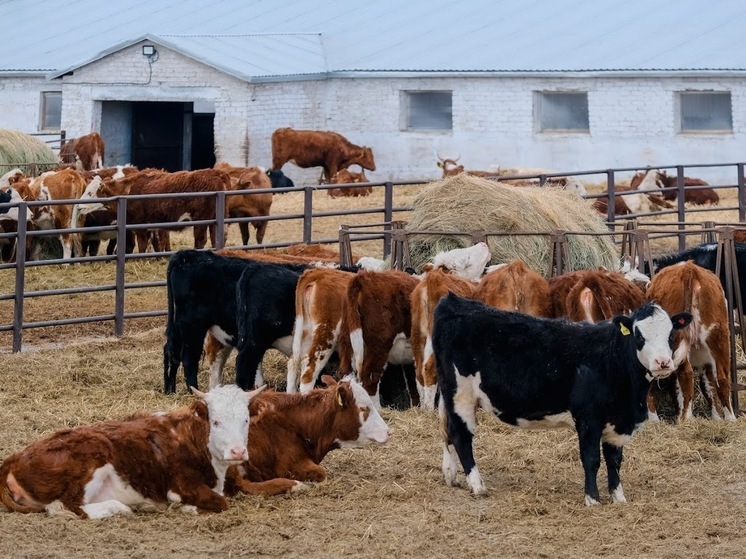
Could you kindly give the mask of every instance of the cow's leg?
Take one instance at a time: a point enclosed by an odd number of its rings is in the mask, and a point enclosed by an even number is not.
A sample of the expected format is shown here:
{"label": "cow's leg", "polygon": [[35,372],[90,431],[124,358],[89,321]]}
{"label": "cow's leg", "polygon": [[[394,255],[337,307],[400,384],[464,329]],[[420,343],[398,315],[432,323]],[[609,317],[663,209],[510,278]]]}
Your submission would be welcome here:
{"label": "cow's leg", "polygon": [[620,477],[620,471],[623,458],[623,447],[604,442],[602,445],[603,454],[607,469],[609,493],[613,503],[626,503],[626,499],[624,495]]}
{"label": "cow's leg", "polygon": [[200,249],[204,248],[207,242],[207,231],[208,227],[203,225],[193,227],[194,243],[194,249]]}
{"label": "cow's leg", "polygon": [[149,240],[149,231],[140,229],[134,232],[136,242],[139,253],[146,253]]}
{"label": "cow's leg", "polygon": [[328,363],[330,358],[334,351],[339,333],[340,325],[339,322],[333,327],[329,324],[320,323],[315,327],[311,345],[301,363],[302,371],[300,382],[300,392],[305,394],[314,388],[320,373]]}
{"label": "cow's leg", "polygon": [[600,498],[597,483],[597,475],[600,465],[601,429],[599,425],[584,420],[576,421],[579,441],[580,455],[584,470],[585,476],[585,506],[600,505]]}
{"label": "cow's leg", "polygon": [[244,479],[238,480],[237,485],[238,490],[245,494],[255,495],[272,496],[296,492],[306,487],[302,482],[285,478],[276,478],[272,480],[261,482],[252,482]]}
{"label": "cow's leg", "polygon": [[223,383],[223,370],[225,363],[233,348],[231,345],[225,345],[218,340],[215,336],[208,332],[204,343],[205,355],[205,360],[208,365],[210,373],[210,389],[217,387]]}
{"label": "cow's leg", "polygon": [[435,362],[432,345],[432,340],[429,335],[426,339],[423,355],[424,360],[422,376],[423,386],[420,393],[421,407],[432,410],[435,410],[435,399],[437,391],[437,372],[435,368]]}
{"label": "cow's leg", "polygon": [[[439,405],[439,414],[440,426],[443,437],[443,450],[442,469],[446,484],[450,486],[457,486],[457,474],[458,470],[457,455],[454,447],[450,440],[448,425],[449,417],[442,395]],[[452,402],[449,404],[452,406]]]}
{"label": "cow's leg", "polygon": [[268,223],[267,221],[257,221],[259,222],[254,222],[254,226],[256,231],[256,243],[261,244],[265,235]]}
{"label": "cow's leg", "polygon": [[261,350],[256,342],[252,341],[247,341],[243,346],[238,348],[238,353],[236,359],[236,384],[243,389],[246,390],[254,386],[256,378],[257,369],[260,365],[265,351]]}
{"label": "cow's leg", "polygon": [[69,234],[62,234],[60,235],[63,251],[63,259],[68,260],[72,258],[73,251],[73,247],[72,236]]}
{"label": "cow's leg", "polygon": [[325,468],[309,459],[303,459],[295,463],[291,472],[290,475],[296,479],[309,482],[321,482],[326,479],[327,475]]}
{"label": "cow's leg", "polygon": [[660,419],[657,413],[656,393],[654,393],[656,389],[653,384],[651,384],[648,393],[647,397],[648,421],[660,422]]}
{"label": "cow's leg", "polygon": [[715,372],[709,364],[704,366],[701,370],[696,371],[701,392],[711,410],[711,418],[716,421],[723,420],[722,409],[716,390],[717,382],[715,376]]}
{"label": "cow's leg", "polygon": [[190,329],[189,333],[183,336],[183,342],[181,350],[181,360],[183,365],[187,386],[188,387],[198,388],[198,374],[199,362],[202,352],[204,337],[206,333],[204,330]]}
{"label": "cow's leg", "polygon": [[250,240],[249,227],[249,223],[239,223],[239,228],[242,240],[243,245],[248,246]]}
{"label": "cow's leg", "polygon": [[181,501],[184,505],[196,507],[198,512],[221,512],[227,510],[228,503],[225,497],[219,494],[207,485],[201,484],[192,487],[186,482],[177,484],[180,487],[188,487],[187,491],[182,491],[181,496]]}
{"label": "cow's leg", "polygon": [[690,363],[687,358],[682,364],[675,376],[675,382],[676,396],[675,400],[677,407],[677,423],[693,417],[692,408],[692,404],[694,396],[694,374]]}
{"label": "cow's leg", "polygon": [[132,514],[133,512],[130,507],[116,500],[108,500],[102,502],[92,503],[82,506],[81,508],[90,519],[99,519],[120,514]]}

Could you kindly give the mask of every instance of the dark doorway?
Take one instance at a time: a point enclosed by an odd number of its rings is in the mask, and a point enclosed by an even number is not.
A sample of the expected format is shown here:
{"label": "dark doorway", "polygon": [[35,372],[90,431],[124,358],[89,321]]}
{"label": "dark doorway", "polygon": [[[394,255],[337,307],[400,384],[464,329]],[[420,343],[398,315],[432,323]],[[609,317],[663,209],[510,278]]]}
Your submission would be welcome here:
{"label": "dark doorway", "polygon": [[191,104],[176,102],[134,102],[132,106],[133,112],[133,134],[132,163],[140,169],[149,167],[160,168],[170,171],[178,171],[183,169],[184,125],[184,116]]}
{"label": "dark doorway", "polygon": [[214,149],[214,113],[194,113],[192,119],[191,169],[195,169],[212,168],[216,161]]}

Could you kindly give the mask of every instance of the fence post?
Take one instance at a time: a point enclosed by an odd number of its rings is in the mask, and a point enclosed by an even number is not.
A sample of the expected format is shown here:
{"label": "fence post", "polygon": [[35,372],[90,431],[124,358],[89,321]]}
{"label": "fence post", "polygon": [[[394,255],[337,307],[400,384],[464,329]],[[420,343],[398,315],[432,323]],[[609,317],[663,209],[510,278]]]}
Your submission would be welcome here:
{"label": "fence post", "polygon": [[304,211],[303,234],[303,242],[307,244],[311,242],[312,236],[312,214],[313,192],[312,187],[306,186],[304,190]]}
{"label": "fence post", "polygon": [[739,209],[739,222],[744,222],[746,219],[746,190],[744,186],[744,164],[740,162],[737,166],[738,193]]}
{"label": "fence post", "polygon": [[225,242],[225,224],[226,202],[226,191],[218,191],[215,205],[216,217],[214,249],[223,249]]}
{"label": "fence post", "polygon": [[[738,314],[738,320],[742,344],[746,343],[746,337],[743,325],[743,303],[741,299],[738,272],[736,265],[736,259],[733,235],[734,228],[730,226],[720,228],[716,262],[716,274],[725,279],[725,292],[730,337],[731,372],[731,392],[730,396],[734,414],[736,418],[740,414],[738,393],[739,389],[735,334],[736,328],[734,317],[734,309]],[[721,275],[721,264],[723,269]]]}
{"label": "fence post", "polygon": [[351,245],[349,230],[349,225],[341,225],[338,233],[339,237],[340,266],[352,266],[353,264],[352,260]]}
{"label": "fence post", "polygon": [[22,350],[23,321],[25,278],[26,249],[27,243],[27,223],[28,207],[26,201],[20,203],[18,210],[18,217],[16,242],[15,275],[15,289],[12,352],[16,353]]}
{"label": "fence post", "polygon": [[607,221],[609,229],[613,230],[613,225],[615,221],[615,190],[614,171],[609,169],[607,172]]}
{"label": "fence post", "polygon": [[715,221],[704,221],[702,224],[703,231],[701,235],[701,243],[710,243],[717,242],[717,234],[714,230],[715,226]]}
{"label": "fence post", "polygon": [[679,165],[677,167],[677,219],[679,223],[677,227],[682,233],[678,233],[679,251],[685,250],[686,246],[686,236],[684,232],[686,228],[685,223],[686,218],[685,201],[684,178],[684,170],[683,166]]}
{"label": "fence post", "polygon": [[552,277],[560,275],[564,273],[566,268],[565,255],[567,239],[565,231],[552,231],[550,239],[550,260],[549,264],[548,277]]}
{"label": "fence post", "polygon": [[117,227],[116,236],[117,240],[116,259],[115,296],[115,337],[122,337],[124,330],[125,262],[127,248],[126,231],[126,207],[127,202],[125,197],[119,197],[117,200]]}
{"label": "fence post", "polygon": [[389,181],[384,184],[384,225],[383,254],[383,258],[385,259],[390,255],[391,239],[391,234],[389,233],[391,229],[391,223],[393,219],[393,183]]}

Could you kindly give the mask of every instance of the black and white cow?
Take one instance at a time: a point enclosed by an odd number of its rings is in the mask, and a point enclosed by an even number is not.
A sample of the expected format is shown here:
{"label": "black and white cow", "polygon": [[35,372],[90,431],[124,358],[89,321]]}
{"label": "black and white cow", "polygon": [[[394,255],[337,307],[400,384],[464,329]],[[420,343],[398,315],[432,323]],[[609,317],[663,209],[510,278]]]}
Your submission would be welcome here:
{"label": "black and white cow", "polygon": [[648,303],[627,317],[619,316],[610,321],[594,324],[539,318],[495,309],[480,303],[450,294],[437,305],[434,315],[433,345],[441,397],[439,409],[444,436],[443,471],[447,485],[456,485],[457,452],[473,494],[485,495],[486,489],[474,460],[472,441],[476,425],[476,408],[480,405],[502,421],[523,428],[574,426],[578,434],[581,459],[585,474],[585,505],[600,504],[596,478],[600,462],[599,445],[603,450],[612,502],[625,502],[619,472],[622,461],[622,447],[647,417],[646,399],[651,380],[668,376],[675,370],[672,360],[673,331],[688,325],[692,319],[690,313],[680,313],[671,318],[659,305]]}
{"label": "black and white cow", "polygon": [[[176,377],[179,365],[183,364],[187,385],[197,388],[198,367],[206,334],[209,330],[227,349],[228,354],[237,344],[238,334],[236,299],[236,287],[243,272],[248,269],[259,269],[279,267],[299,273],[306,269],[306,265],[268,263],[241,258],[235,258],[194,250],[181,250],[171,257],[167,270],[168,314],[164,352],[164,393],[173,393],[176,389]],[[263,286],[259,285],[253,299],[269,305],[274,303],[273,285]],[[294,293],[289,298],[292,309],[291,324],[295,317],[294,306]]]}

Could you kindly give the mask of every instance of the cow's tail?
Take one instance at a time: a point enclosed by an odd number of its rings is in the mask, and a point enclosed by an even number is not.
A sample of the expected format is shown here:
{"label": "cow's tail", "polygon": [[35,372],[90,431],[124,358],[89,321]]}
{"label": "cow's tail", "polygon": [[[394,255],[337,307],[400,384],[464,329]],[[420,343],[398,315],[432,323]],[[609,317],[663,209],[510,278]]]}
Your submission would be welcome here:
{"label": "cow's tail", "polygon": [[182,342],[175,326],[175,308],[172,283],[173,267],[173,258],[167,269],[167,310],[166,341],[163,348],[164,366],[164,393],[175,393],[176,377],[178,368],[180,363],[181,349]]}
{"label": "cow's tail", "polygon": [[359,309],[361,285],[358,276],[351,281],[347,294],[347,299],[343,309],[345,323],[346,321],[352,354],[352,362],[353,370],[360,376],[362,372],[362,366],[364,358],[365,346]]}

